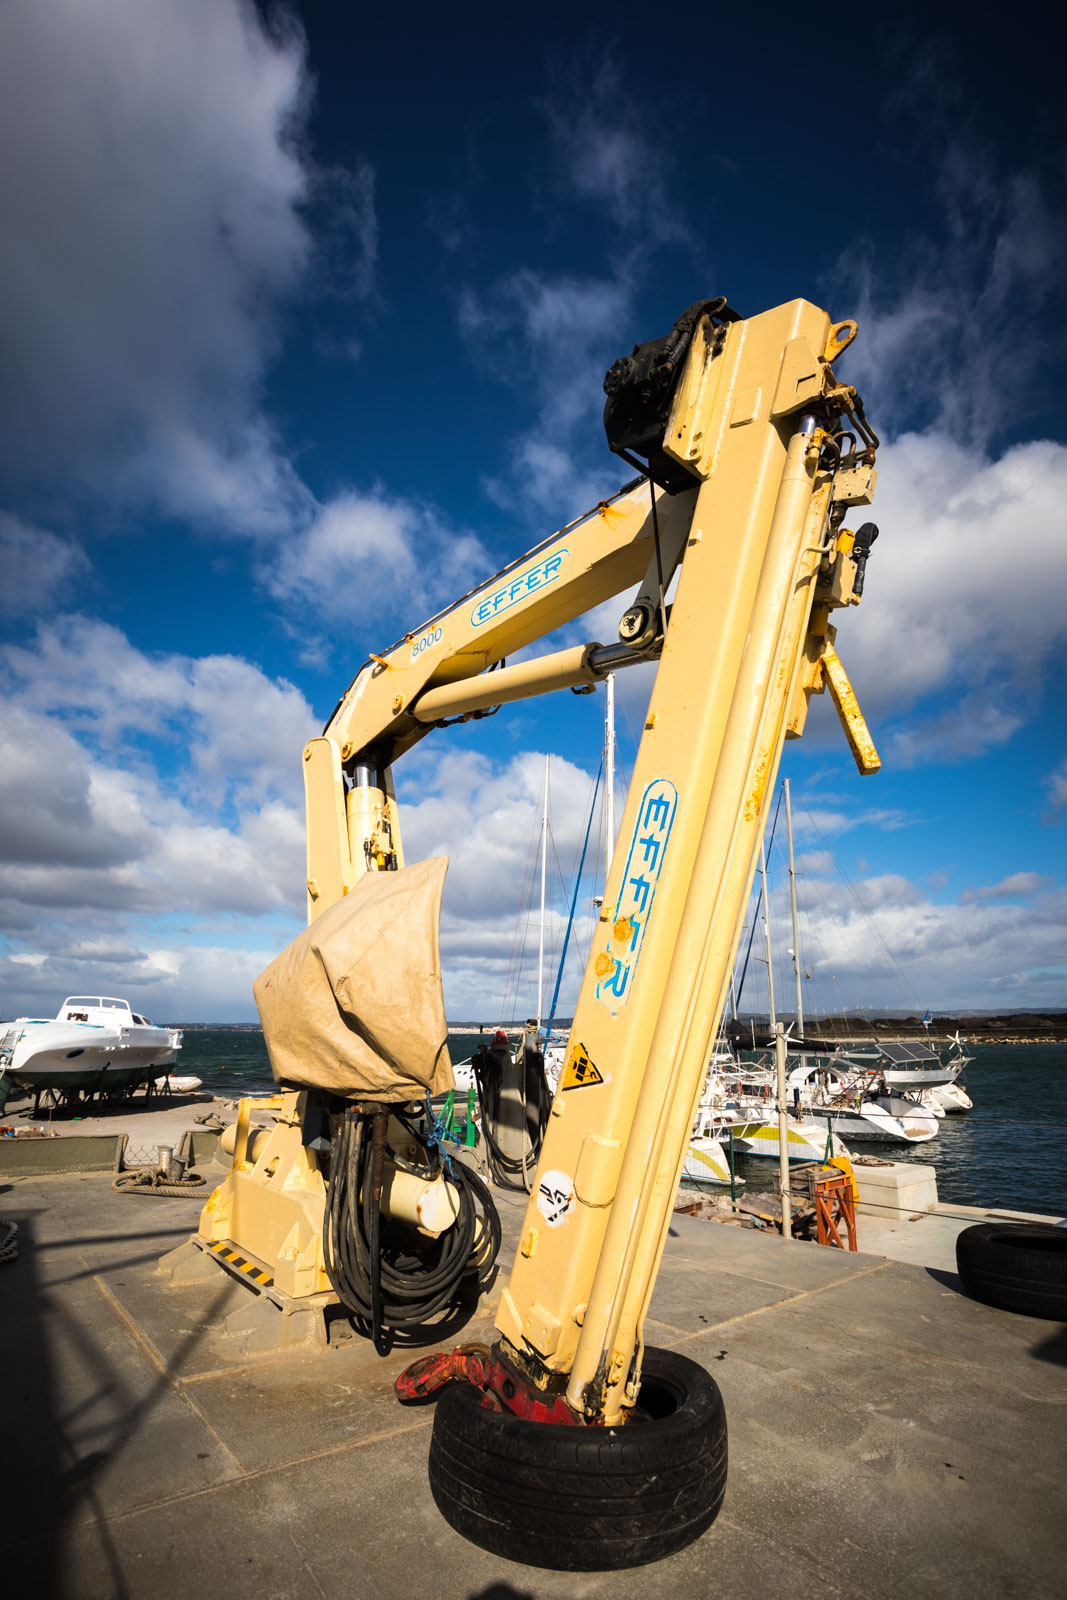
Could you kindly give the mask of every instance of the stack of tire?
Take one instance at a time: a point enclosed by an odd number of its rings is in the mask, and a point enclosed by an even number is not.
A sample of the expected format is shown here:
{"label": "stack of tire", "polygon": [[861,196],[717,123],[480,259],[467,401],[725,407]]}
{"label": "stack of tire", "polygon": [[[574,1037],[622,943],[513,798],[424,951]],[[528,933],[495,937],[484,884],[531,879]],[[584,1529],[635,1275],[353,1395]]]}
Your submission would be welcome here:
{"label": "stack of tire", "polygon": [[1067,1322],[1067,1228],[1052,1223],[982,1223],[964,1230],[956,1240],[957,1271],[969,1296],[990,1306],[1034,1317]]}

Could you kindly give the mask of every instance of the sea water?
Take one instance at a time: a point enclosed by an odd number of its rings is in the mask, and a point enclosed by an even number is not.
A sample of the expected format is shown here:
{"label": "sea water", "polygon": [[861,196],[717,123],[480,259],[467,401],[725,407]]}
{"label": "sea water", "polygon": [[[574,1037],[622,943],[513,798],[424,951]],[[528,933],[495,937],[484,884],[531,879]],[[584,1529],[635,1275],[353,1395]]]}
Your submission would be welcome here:
{"label": "sea water", "polygon": [[[991,1045],[967,1047],[973,1058],[962,1079],[975,1104],[973,1111],[947,1115],[940,1121],[938,1138],[920,1145],[856,1143],[854,1151],[935,1166],[941,1202],[1067,1216],[1067,1045]],[[205,1089],[229,1098],[272,1092],[274,1085],[261,1031],[251,1028],[188,1028],[175,1071],[201,1076]],[[760,1158],[738,1157],[738,1171],[751,1188],[770,1189],[775,1163]],[[480,1035],[456,1034],[448,1039],[452,1061],[465,1060],[480,1043]]]}

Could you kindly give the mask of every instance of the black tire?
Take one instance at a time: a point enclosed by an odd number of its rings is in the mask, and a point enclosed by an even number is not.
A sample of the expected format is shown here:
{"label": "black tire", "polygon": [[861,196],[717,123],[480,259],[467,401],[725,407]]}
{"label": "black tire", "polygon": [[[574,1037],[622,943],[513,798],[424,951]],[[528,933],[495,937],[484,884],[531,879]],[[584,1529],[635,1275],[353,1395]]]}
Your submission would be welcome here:
{"label": "black tire", "polygon": [[956,1239],[957,1270],[969,1295],[988,1305],[1029,1316],[1067,1322],[1067,1230],[1047,1223],[983,1223],[964,1230]]}
{"label": "black tire", "polygon": [[721,1395],[712,1377],[694,1361],[671,1352],[649,1348],[644,1353],[642,1384],[634,1418],[623,1428],[609,1429],[533,1422],[482,1407],[478,1390],[462,1383],[448,1386],[437,1403],[429,1456],[430,1487],[437,1507],[455,1530],[487,1551],[528,1565],[570,1571],[618,1570],[658,1560],[689,1545],[711,1525],[722,1506],[727,1474],[727,1430]]}

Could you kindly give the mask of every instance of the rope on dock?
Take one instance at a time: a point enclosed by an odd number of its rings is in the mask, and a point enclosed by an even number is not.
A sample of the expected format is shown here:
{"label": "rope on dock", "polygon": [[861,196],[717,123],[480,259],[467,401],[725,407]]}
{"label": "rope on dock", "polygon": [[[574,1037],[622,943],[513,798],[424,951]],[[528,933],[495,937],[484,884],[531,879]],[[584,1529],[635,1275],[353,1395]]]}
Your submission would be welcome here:
{"label": "rope on dock", "polygon": [[12,1221],[5,1224],[7,1232],[0,1246],[0,1264],[7,1264],[16,1260],[18,1255],[16,1240],[18,1229],[17,1222]]}
{"label": "rope on dock", "polygon": [[178,1179],[169,1178],[157,1167],[145,1166],[130,1169],[115,1178],[112,1187],[119,1192],[164,1196],[181,1196],[204,1185],[206,1181],[203,1176],[193,1173]]}

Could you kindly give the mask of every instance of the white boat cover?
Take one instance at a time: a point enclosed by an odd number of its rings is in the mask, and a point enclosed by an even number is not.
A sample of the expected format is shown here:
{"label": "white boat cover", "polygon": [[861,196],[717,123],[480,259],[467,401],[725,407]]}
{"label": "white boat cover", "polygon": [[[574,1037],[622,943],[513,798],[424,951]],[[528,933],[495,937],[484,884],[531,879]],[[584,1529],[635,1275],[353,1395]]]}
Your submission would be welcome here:
{"label": "white boat cover", "polygon": [[438,857],[390,872],[368,872],[344,899],[327,909],[270,964],[253,985],[275,1081],[281,1084],[325,1089],[349,1099],[405,1101],[446,1092],[455,1085],[448,1050],[439,950],[440,905],[448,858]]}

